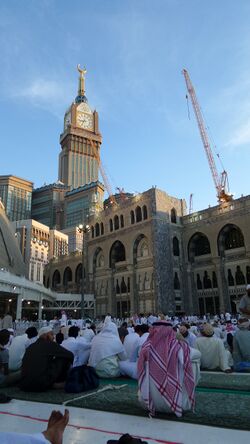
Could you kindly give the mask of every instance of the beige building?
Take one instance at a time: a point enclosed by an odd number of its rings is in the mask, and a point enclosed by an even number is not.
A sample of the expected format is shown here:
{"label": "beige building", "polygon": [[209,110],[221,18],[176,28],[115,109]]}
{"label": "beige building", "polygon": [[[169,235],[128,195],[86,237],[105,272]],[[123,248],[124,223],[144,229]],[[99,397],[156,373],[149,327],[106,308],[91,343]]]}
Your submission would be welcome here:
{"label": "beige building", "polygon": [[26,219],[30,218],[31,212],[31,201],[32,195],[33,183],[24,179],[11,175],[7,175],[3,176],[0,176],[0,199],[4,205],[7,217],[11,221]]}

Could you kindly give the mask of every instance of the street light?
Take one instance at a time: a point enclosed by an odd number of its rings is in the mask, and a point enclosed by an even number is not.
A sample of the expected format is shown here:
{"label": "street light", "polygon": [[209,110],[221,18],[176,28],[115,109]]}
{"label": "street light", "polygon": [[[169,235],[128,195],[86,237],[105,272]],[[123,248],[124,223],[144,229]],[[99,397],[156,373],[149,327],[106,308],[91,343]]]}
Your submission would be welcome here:
{"label": "street light", "polygon": [[86,255],[87,257],[87,244],[85,241],[85,234],[86,234],[90,231],[90,227],[88,224],[84,225],[83,224],[79,224],[78,228],[77,226],[78,232],[83,234],[82,241],[82,277],[81,296],[81,319],[83,319],[84,315],[84,306],[85,292],[86,280],[86,276],[84,276],[84,271],[87,267],[84,266],[87,264]]}

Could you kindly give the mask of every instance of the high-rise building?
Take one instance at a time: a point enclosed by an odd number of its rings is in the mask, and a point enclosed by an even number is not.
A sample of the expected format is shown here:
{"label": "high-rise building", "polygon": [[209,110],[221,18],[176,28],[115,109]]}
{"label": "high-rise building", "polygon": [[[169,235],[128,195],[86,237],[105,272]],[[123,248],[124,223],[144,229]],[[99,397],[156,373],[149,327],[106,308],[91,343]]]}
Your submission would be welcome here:
{"label": "high-rise building", "polygon": [[64,225],[64,198],[65,192],[69,190],[69,187],[58,181],[56,183],[45,185],[41,187],[34,190],[32,194],[32,206],[31,217],[41,223],[48,226],[52,229],[61,229]]}
{"label": "high-rise building", "polygon": [[27,219],[31,217],[31,203],[32,195],[33,183],[24,179],[11,175],[0,176],[0,198],[5,208],[6,214],[10,221],[14,221],[18,220]]}
{"label": "high-rise building", "polygon": [[59,180],[73,189],[80,187],[98,180],[98,175],[100,152],[100,147],[102,140],[98,127],[98,112],[92,111],[88,103],[87,97],[85,95],[85,78],[86,70],[81,70],[78,64],[78,70],[80,74],[79,81],[78,95],[75,100],[66,112],[64,118],[64,130],[60,137],[60,142],[62,150],[59,156]]}

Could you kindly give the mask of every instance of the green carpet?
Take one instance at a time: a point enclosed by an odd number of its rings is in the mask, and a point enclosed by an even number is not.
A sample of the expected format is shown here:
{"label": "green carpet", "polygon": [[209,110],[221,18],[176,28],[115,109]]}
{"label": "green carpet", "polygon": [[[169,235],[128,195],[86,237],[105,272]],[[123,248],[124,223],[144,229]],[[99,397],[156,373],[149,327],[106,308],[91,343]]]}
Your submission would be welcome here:
{"label": "green carpet", "polygon": [[250,391],[250,374],[234,374],[236,373],[230,374],[221,373],[205,372],[201,372],[201,378],[198,385],[200,387],[217,388],[237,390],[243,391],[242,390]]}
{"label": "green carpet", "polygon": [[[248,380],[242,381],[242,387],[240,387],[238,374],[236,377],[236,389],[232,388],[232,384],[234,380],[233,375],[210,375],[206,374],[202,381],[196,389],[196,407],[194,413],[187,412],[180,420],[171,414],[157,414],[158,418],[198,424],[232,428],[246,430],[250,430],[250,390],[243,389],[248,386]],[[118,387],[126,383],[126,387],[96,393],[97,391],[75,394],[68,394],[61,390],[51,390],[44,393],[23,392],[16,387],[12,387],[0,389],[0,393],[4,393],[15,399],[27,400],[31,401],[48,403],[61,404],[70,399],[69,406],[99,410],[147,417],[147,413],[140,405],[137,399],[137,381],[124,378],[116,378],[118,379],[107,380],[101,379],[99,390],[110,384]],[[230,384],[223,384],[223,388],[217,386],[222,376],[226,380],[231,377]],[[76,399],[89,393],[92,395],[81,399]],[[209,387],[203,387],[204,383]]]}

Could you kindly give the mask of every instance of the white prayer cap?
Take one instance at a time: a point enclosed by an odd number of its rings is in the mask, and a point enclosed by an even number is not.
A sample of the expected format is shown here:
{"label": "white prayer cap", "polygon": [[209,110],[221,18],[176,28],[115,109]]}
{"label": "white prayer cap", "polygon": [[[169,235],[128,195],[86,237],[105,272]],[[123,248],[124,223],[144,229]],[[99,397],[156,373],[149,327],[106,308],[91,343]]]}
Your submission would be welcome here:
{"label": "white prayer cap", "polygon": [[53,331],[51,327],[49,326],[45,326],[47,327],[43,327],[38,331],[38,335],[39,337],[43,335]]}
{"label": "white prayer cap", "polygon": [[248,290],[250,289],[250,285],[249,283],[246,287],[247,291]]}

